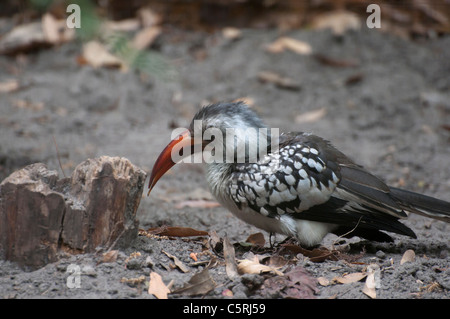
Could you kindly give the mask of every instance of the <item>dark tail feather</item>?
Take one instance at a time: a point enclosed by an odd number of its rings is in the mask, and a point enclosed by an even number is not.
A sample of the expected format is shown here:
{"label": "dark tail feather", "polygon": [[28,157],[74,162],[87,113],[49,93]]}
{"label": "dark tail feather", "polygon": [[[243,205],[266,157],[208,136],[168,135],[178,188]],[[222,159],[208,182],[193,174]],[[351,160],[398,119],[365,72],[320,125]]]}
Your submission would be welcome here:
{"label": "dark tail feather", "polygon": [[399,205],[405,210],[409,212],[422,215],[427,217],[436,219],[450,223],[450,203],[439,199],[405,190],[393,187],[390,188],[390,193],[394,200],[398,201]]}

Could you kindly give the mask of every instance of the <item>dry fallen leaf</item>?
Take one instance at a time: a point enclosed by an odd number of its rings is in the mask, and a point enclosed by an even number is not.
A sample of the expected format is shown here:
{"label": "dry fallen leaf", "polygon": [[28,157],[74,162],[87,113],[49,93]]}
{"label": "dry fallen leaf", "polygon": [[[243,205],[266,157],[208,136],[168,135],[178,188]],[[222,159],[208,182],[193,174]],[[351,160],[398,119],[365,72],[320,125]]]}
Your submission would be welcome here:
{"label": "dry fallen leaf", "polygon": [[324,277],[318,277],[317,279],[318,283],[322,286],[326,286],[330,285],[331,281]]}
{"label": "dry fallen leaf", "polygon": [[317,121],[323,118],[327,113],[327,109],[324,107],[318,109],[306,112],[300,114],[295,117],[295,122],[299,124],[302,123],[312,123]]}
{"label": "dry fallen leaf", "polygon": [[204,269],[204,270],[192,276],[191,278],[183,287],[172,292],[174,294],[179,294],[191,296],[198,295],[203,295],[207,293],[216,287],[216,284],[212,278],[207,268]]}
{"label": "dry fallen leaf", "polygon": [[185,273],[190,271],[190,269],[180,260],[175,256],[163,250],[161,251],[174,261],[175,266],[177,266],[181,271]]}
{"label": "dry fallen leaf", "polygon": [[362,290],[362,292],[368,296],[373,299],[376,299],[376,295],[375,282],[375,274],[373,273],[371,273],[367,276],[365,284]]}
{"label": "dry fallen leaf", "polygon": [[239,273],[244,274],[255,274],[268,273],[266,272],[277,274],[275,275],[283,276],[282,272],[276,269],[280,267],[273,267],[261,264],[260,263],[257,256],[253,255],[254,256],[248,256],[247,259],[242,260],[238,260],[239,264],[238,265],[238,269]]}
{"label": "dry fallen leaf", "polygon": [[150,279],[149,284],[148,293],[154,295],[156,298],[161,299],[168,299],[168,293],[170,293],[170,289],[166,286],[162,280],[162,277],[157,273],[152,271],[150,274]]}
{"label": "dry fallen leaf", "polygon": [[317,280],[313,277],[301,266],[297,266],[292,269],[285,274],[287,278],[288,278],[292,285],[299,284],[307,288],[316,293],[318,292],[317,287],[316,289]]}
{"label": "dry fallen leaf", "polygon": [[10,93],[16,91],[20,88],[19,81],[16,79],[10,79],[12,80],[8,80],[1,82],[0,83],[0,93]]}
{"label": "dry fallen leaf", "polygon": [[142,50],[150,46],[161,33],[162,31],[161,27],[157,26],[152,26],[143,29],[136,33],[136,34],[133,39],[132,44],[133,47],[139,50]]}
{"label": "dry fallen leaf", "polygon": [[75,30],[67,27],[66,20],[64,19],[56,19],[52,14],[47,13],[42,16],[42,28],[44,35],[46,41],[51,44],[58,44],[62,43],[67,42],[75,38]]}
{"label": "dry fallen leaf", "polygon": [[223,242],[221,238],[217,235],[216,231],[213,231],[209,232],[209,243],[212,249],[215,253],[219,253],[222,252],[223,248]]}
{"label": "dry fallen leaf", "polygon": [[112,250],[103,254],[103,257],[101,261],[102,263],[106,263],[115,262],[117,259],[118,254],[118,250]]}
{"label": "dry fallen leaf", "polygon": [[367,276],[368,274],[364,272],[354,272],[356,273],[345,274],[345,275],[333,278],[332,281],[335,281],[341,284],[347,284],[357,282],[361,280]]}
{"label": "dry fallen leaf", "polygon": [[126,69],[126,65],[122,60],[115,56],[110,53],[106,48],[106,47],[99,42],[95,41],[89,41],[83,45],[82,56],[84,62],[96,68],[103,67],[113,67],[117,68]]}
{"label": "dry fallen leaf", "polygon": [[296,254],[301,254],[309,258],[310,261],[315,262],[322,262],[326,260],[339,260],[338,256],[340,256],[340,252],[337,250],[331,250],[324,247],[313,248],[312,250],[307,249],[303,248],[298,245],[290,244],[282,244],[282,247]]}
{"label": "dry fallen leaf", "polygon": [[234,40],[238,39],[242,36],[242,32],[238,28],[232,27],[226,27],[222,30],[222,34],[224,37],[225,38],[229,40]]}
{"label": "dry fallen leaf", "polygon": [[42,26],[44,34],[45,39],[50,42],[53,43],[57,43],[59,40],[59,26],[57,21],[51,14],[47,13],[43,15],[42,20]]}
{"label": "dry fallen leaf", "polygon": [[160,24],[163,20],[162,16],[154,11],[147,7],[142,7],[144,8],[140,8],[137,12],[137,15],[140,20],[141,24],[145,27],[149,27],[154,26]]}
{"label": "dry fallen leaf", "polygon": [[109,21],[105,21],[102,26],[103,29],[105,33],[108,33],[112,31],[115,32],[125,32],[134,31],[138,29],[140,25],[140,24],[139,20],[135,18],[130,18],[132,19],[127,19],[116,21],[111,20]]}
{"label": "dry fallen leaf", "polygon": [[301,86],[292,79],[287,77],[285,77],[277,73],[269,71],[262,71],[258,73],[258,80],[264,83],[266,82],[275,84],[277,87],[285,89],[294,90],[299,90]]}
{"label": "dry fallen leaf", "polygon": [[264,263],[269,266],[276,268],[280,268],[285,266],[292,262],[292,260],[284,258],[285,257],[277,255],[273,255],[268,258],[268,261],[264,260]]}
{"label": "dry fallen leaf", "polygon": [[229,279],[234,280],[238,277],[239,277],[238,270],[236,263],[235,254],[235,250],[233,246],[230,242],[228,238],[229,237],[225,237],[223,241],[223,245],[224,257],[226,265],[226,272]]}
{"label": "dry fallen leaf", "polygon": [[4,35],[0,38],[0,54],[13,54],[25,52],[47,45],[43,31],[41,21],[27,24],[20,25],[14,28],[9,32]]}
{"label": "dry fallen leaf", "polygon": [[274,276],[265,280],[262,289],[263,293],[273,296],[279,295],[284,298],[295,299],[307,299],[314,298],[314,294],[318,293],[317,284],[317,280],[310,275],[303,267],[298,266],[285,273],[285,276]]}
{"label": "dry fallen leaf", "polygon": [[72,40],[75,36],[75,30],[73,29],[67,28],[65,19],[59,20],[47,12],[42,17],[41,21],[21,25],[14,27],[11,31],[0,37],[0,54],[14,54],[26,52],[42,47],[47,47]]}
{"label": "dry fallen leaf", "polygon": [[335,35],[342,35],[348,30],[352,29],[357,30],[361,28],[361,23],[360,19],[358,15],[352,12],[344,10],[335,11],[321,14],[315,17],[312,23],[312,27],[315,29],[331,29]]}
{"label": "dry fallen leaf", "polygon": [[248,238],[246,240],[247,243],[251,243],[253,245],[261,247],[264,247],[265,243],[265,241],[264,234],[260,232],[249,235]]}
{"label": "dry fallen leaf", "polygon": [[292,51],[298,54],[304,55],[308,55],[312,53],[312,48],[310,44],[306,42],[287,37],[284,37],[280,39],[282,42],[284,46],[284,48]]}
{"label": "dry fallen leaf", "polygon": [[273,42],[266,46],[266,51],[273,53],[280,53],[286,50],[290,50],[298,54],[303,55],[308,55],[312,53],[312,48],[309,43],[292,38],[288,37],[281,37]]}
{"label": "dry fallen leaf", "polygon": [[402,257],[401,262],[400,260],[400,265],[402,265],[407,262],[414,262],[415,260],[415,254],[414,250],[409,249],[411,250],[406,250]]}
{"label": "dry fallen leaf", "polygon": [[367,268],[367,273],[368,273],[362,292],[368,296],[373,299],[376,299],[376,290],[381,271],[379,265],[375,264],[370,264]]}
{"label": "dry fallen leaf", "polygon": [[208,236],[209,233],[205,231],[197,230],[192,228],[186,227],[179,227],[175,226],[171,227],[167,226],[160,226],[162,227],[150,228],[146,231],[155,235],[173,237],[189,237]]}

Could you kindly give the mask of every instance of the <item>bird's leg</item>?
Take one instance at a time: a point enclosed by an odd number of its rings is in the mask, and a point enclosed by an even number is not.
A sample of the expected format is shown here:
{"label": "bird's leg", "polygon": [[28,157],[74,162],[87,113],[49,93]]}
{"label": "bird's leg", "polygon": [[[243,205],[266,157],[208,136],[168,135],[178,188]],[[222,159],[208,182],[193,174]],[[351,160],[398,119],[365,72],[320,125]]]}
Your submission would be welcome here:
{"label": "bird's leg", "polygon": [[274,237],[275,239],[275,233],[273,232],[269,232],[269,244],[271,249],[275,248],[274,247],[275,242]]}

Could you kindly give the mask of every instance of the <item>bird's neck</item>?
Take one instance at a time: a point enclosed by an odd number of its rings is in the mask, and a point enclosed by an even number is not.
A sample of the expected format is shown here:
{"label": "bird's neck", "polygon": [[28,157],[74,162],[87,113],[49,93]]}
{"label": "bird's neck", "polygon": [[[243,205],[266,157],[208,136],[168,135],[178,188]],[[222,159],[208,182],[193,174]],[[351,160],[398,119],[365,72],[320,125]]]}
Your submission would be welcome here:
{"label": "bird's neck", "polygon": [[279,136],[278,129],[272,129],[265,127],[251,127],[247,129],[233,129],[223,132],[223,141],[215,138],[212,145],[208,149],[211,153],[212,157],[207,162],[207,180],[213,194],[220,200],[218,197],[226,193],[224,188],[225,186],[239,166],[253,163],[257,163],[265,156],[272,152],[277,150],[279,145]]}
{"label": "bird's neck", "polygon": [[[278,132],[272,133],[272,129],[265,127],[251,127],[247,128],[228,128],[222,132],[221,140],[214,139],[215,144],[213,148],[209,148],[212,152],[214,158],[210,162],[231,164],[248,163],[256,163],[264,156],[268,154],[274,146],[278,145]],[[226,168],[230,167],[225,165]]]}
{"label": "bird's neck", "polygon": [[208,163],[207,166],[206,178],[210,188],[211,192],[216,198],[219,202],[223,203],[222,198],[220,198],[226,194],[226,189],[227,181],[229,181],[234,170],[236,164],[232,163]]}

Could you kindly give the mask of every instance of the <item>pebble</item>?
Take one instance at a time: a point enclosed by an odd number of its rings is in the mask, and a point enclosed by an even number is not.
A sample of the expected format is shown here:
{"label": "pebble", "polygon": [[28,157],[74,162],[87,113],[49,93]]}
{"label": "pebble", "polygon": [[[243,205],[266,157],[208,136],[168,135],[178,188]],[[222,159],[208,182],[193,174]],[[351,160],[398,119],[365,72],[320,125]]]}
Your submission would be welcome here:
{"label": "pebble", "polygon": [[96,277],[97,275],[97,273],[95,269],[92,265],[86,265],[82,267],[82,274],[85,275],[92,277]]}
{"label": "pebble", "polygon": [[141,259],[137,258],[133,258],[127,262],[126,267],[127,269],[132,270],[138,270],[142,268],[142,263]]}
{"label": "pebble", "polygon": [[380,259],[384,259],[386,256],[385,252],[380,250],[378,250],[375,255]]}

